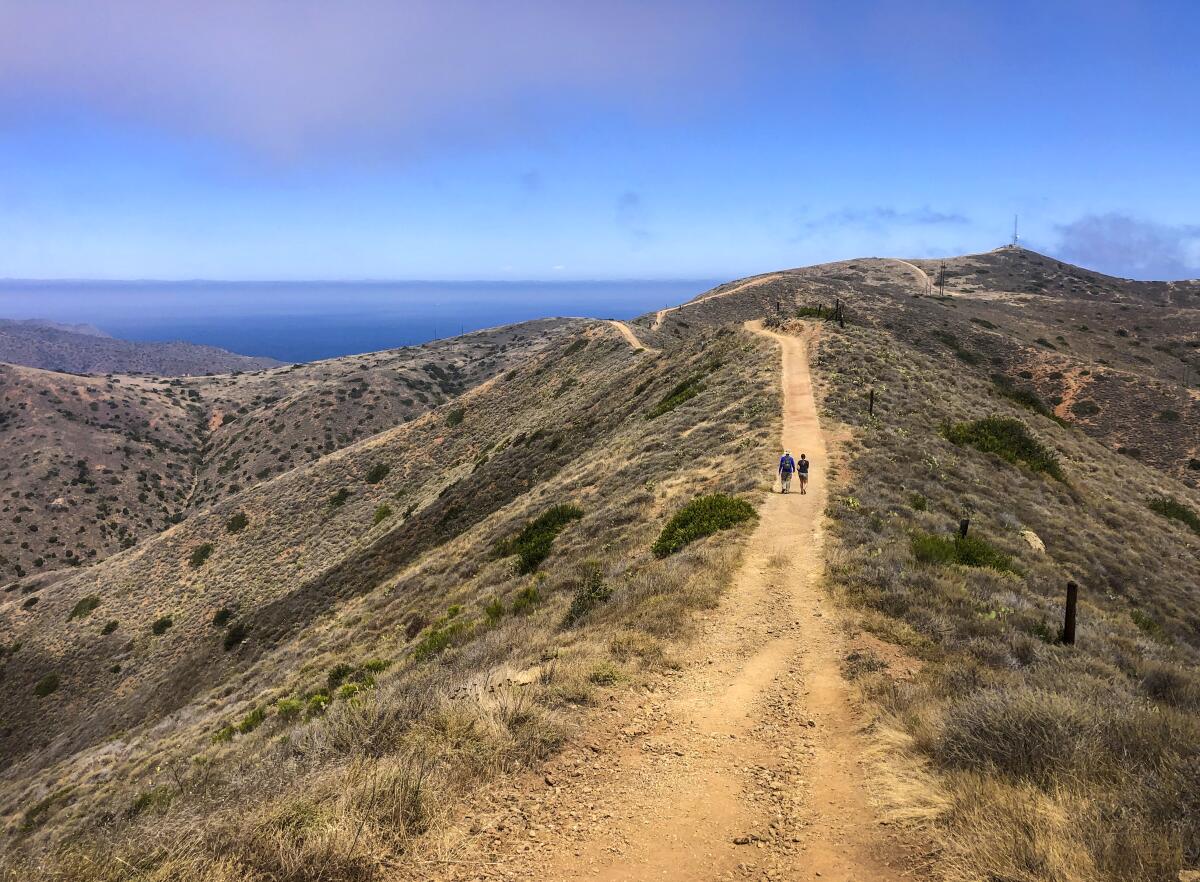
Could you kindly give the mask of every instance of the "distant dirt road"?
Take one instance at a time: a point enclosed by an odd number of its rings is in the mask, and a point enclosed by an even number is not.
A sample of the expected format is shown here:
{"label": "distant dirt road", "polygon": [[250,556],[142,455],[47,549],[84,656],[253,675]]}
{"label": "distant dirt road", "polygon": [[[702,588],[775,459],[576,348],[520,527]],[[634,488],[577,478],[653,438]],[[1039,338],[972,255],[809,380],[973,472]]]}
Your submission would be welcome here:
{"label": "distant dirt road", "polygon": [[751,279],[726,290],[712,293],[682,305],[659,310],[651,326],[651,330],[657,330],[662,324],[668,312],[681,309],[685,306],[693,306],[714,299],[734,294],[746,289],[752,287],[772,281],[785,275],[784,273],[772,273]]}
{"label": "distant dirt road", "polygon": [[916,265],[908,261],[900,259],[893,258],[894,262],[899,263],[911,270],[922,282],[922,292],[928,289],[932,283],[926,272]]}
{"label": "distant dirt road", "polygon": [[653,352],[659,351],[643,344],[629,326],[624,322],[616,320],[607,320],[635,350],[639,350]]}
{"label": "distant dirt road", "polygon": [[771,338],[781,346],[784,401],[782,445],[814,462],[808,495],[772,493],[764,499],[738,575],[676,675],[629,706],[614,707],[610,719],[553,761],[545,778],[522,781],[493,802],[504,821],[498,847],[471,856],[457,847],[437,878],[625,882],[699,882],[732,879],[820,879],[824,882],[883,882],[900,878],[899,849],[884,837],[862,787],[865,776],[850,689],[839,671],[846,640],[819,584],[823,569],[821,520],[826,498],[826,449],[811,390],[806,339],[770,333],[754,322],[747,329]]}

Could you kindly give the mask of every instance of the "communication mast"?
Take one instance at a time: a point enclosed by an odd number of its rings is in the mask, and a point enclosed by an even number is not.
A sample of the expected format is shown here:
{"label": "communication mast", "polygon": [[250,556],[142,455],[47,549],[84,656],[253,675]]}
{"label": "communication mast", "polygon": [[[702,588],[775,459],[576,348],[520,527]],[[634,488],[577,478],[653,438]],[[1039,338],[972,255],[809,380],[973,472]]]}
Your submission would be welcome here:
{"label": "communication mast", "polygon": [[1018,215],[1014,214],[1014,219],[1012,240],[1011,244],[1014,248],[1018,246],[1019,237],[1018,234]]}

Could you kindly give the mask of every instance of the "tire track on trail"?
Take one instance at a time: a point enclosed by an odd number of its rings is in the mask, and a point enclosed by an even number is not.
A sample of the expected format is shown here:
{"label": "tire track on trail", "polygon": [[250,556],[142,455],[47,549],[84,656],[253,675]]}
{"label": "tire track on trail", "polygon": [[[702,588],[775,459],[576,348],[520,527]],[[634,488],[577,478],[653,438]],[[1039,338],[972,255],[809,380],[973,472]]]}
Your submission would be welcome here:
{"label": "tire track on trail", "polygon": [[807,351],[813,332],[802,338],[773,333],[755,321],[745,326],[780,345],[784,399],[782,444],[796,454],[806,453],[813,462],[809,493],[767,494],[738,572],[718,609],[704,618],[701,637],[684,654],[680,669],[601,717],[536,775],[528,775],[474,808],[456,837],[446,840],[432,878],[462,880],[528,880],[624,882],[696,882],[732,879],[820,879],[824,882],[888,882],[902,877],[902,844],[888,839],[864,792],[866,770],[852,690],[839,669],[849,645],[838,614],[821,589],[827,452],[812,393]]}

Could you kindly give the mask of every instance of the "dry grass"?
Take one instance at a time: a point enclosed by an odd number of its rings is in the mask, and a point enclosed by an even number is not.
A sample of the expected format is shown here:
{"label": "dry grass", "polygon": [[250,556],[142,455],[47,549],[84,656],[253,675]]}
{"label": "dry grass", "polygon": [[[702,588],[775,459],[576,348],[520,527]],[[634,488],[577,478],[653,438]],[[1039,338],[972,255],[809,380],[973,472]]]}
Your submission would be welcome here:
{"label": "dry grass", "polygon": [[[1200,661],[1200,625],[1192,593],[1200,580],[1200,548],[1185,524],[1171,525],[1146,507],[1155,493],[1195,504],[1194,493],[1160,472],[1123,459],[1077,431],[1025,410],[996,390],[984,367],[969,370],[932,358],[881,330],[851,327],[825,338],[815,372],[826,417],[852,426],[854,435],[839,452],[850,476],[832,498],[829,573],[835,589],[861,612],[864,626],[925,660],[912,683],[869,674],[858,681],[876,709],[880,794],[897,820],[921,826],[941,846],[933,867],[949,880],[1167,880],[1200,861],[1200,706],[1196,672]],[[943,438],[942,425],[989,418],[1022,419],[1059,459],[1069,486]],[[953,533],[961,517],[971,518],[970,533],[1011,563],[1009,571],[916,560],[912,536],[916,533],[953,550]],[[1069,578],[1083,585],[1076,647],[1058,644],[1063,587]],[[871,384],[886,404],[868,419],[860,391]],[[1039,553],[1020,534],[1031,529],[1048,549]],[[1119,471],[1129,492],[1117,496],[1109,476]]]}

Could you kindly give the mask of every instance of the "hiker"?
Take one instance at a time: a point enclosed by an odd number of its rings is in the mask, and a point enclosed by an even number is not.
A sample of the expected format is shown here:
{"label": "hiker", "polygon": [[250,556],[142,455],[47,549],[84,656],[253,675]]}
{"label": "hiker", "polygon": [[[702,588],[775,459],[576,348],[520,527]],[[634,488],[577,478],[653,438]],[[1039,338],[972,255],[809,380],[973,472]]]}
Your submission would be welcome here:
{"label": "hiker", "polygon": [[785,450],[783,455],[780,460],[778,470],[781,486],[781,493],[785,494],[789,492],[790,484],[792,477],[796,470],[796,463],[789,451]]}
{"label": "hiker", "polygon": [[806,459],[806,455],[802,453],[799,461],[796,465],[800,484],[801,494],[806,494],[806,488],[809,476],[810,461]]}

